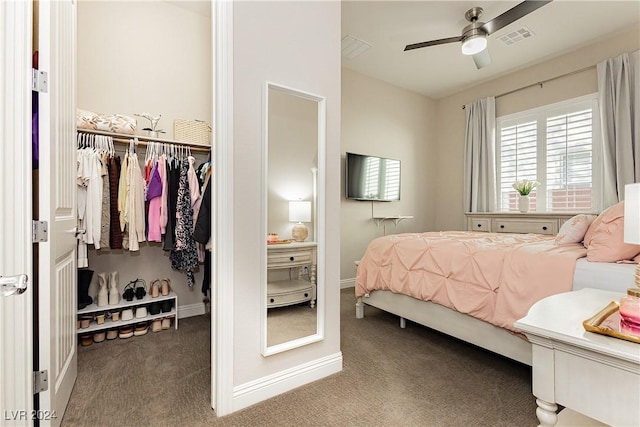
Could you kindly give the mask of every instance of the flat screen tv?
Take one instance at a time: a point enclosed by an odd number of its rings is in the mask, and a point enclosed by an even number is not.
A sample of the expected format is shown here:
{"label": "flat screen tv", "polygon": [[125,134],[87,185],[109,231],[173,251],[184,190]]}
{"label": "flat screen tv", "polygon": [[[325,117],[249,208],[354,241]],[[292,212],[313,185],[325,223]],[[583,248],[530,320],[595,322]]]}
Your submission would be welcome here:
{"label": "flat screen tv", "polygon": [[346,152],[346,198],[351,199],[367,201],[396,201],[400,200],[401,161],[397,160],[367,155],[356,154]]}

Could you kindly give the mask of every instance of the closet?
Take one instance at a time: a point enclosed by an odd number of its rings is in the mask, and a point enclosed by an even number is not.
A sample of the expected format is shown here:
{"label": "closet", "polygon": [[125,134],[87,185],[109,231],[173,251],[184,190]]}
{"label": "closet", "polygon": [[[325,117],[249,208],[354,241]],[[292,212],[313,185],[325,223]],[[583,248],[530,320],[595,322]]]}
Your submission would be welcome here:
{"label": "closet", "polygon": [[[212,123],[212,105],[211,14],[209,2],[180,2],[157,1],[153,2],[79,2],[77,12],[77,109],[107,115],[122,115],[135,118],[137,122],[136,137],[109,132],[87,133],[78,128],[79,145],[83,143],[80,139],[112,138],[114,150],[123,164],[128,153],[134,154],[143,173],[147,159],[164,155],[175,159],[178,169],[181,161],[192,154],[195,169],[209,160],[211,150],[185,140],[177,141],[174,136],[174,122],[186,119]],[[120,297],[128,284],[138,279],[148,295],[155,280],[169,280],[172,293],[176,295],[178,319],[208,312],[208,298],[202,291],[204,264],[200,261],[192,273],[172,268],[171,245],[167,245],[166,236],[149,238],[145,233],[143,243],[129,242],[134,250],[124,248],[108,249],[89,245],[87,253],[88,268],[97,274],[117,271]],[[97,296],[100,284],[95,276],[89,288],[89,296]],[[150,135],[143,128],[152,128],[156,135]],[[142,116],[160,118],[153,123]]]}

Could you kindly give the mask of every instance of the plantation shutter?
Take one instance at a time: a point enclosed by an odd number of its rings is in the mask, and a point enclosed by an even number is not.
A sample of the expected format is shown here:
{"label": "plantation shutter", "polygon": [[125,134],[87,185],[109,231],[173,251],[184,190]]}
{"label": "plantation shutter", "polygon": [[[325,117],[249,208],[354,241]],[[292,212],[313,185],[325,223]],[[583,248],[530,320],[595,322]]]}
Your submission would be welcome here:
{"label": "plantation shutter", "polygon": [[[517,181],[523,179],[535,180],[537,172],[537,121],[528,121],[500,129],[500,206],[502,211],[517,210],[517,194],[512,186]],[[535,193],[531,193],[531,208],[535,211]]]}
{"label": "plantation shutter", "polygon": [[593,123],[592,110],[590,109],[547,118],[546,146],[547,172],[546,179],[547,211],[587,211],[591,209],[592,203],[593,172],[592,168],[593,160]]}

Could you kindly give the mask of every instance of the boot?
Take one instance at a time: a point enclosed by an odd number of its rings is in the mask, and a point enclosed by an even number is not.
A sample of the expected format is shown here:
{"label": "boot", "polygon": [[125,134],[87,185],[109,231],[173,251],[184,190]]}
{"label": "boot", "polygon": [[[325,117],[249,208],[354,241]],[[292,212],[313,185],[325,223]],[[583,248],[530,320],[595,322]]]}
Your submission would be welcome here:
{"label": "boot", "polygon": [[77,276],[78,300],[78,310],[82,309],[93,303],[93,299],[89,295],[89,288],[94,271],[86,269],[78,270]]}
{"label": "boot", "polygon": [[108,305],[115,305],[119,304],[119,296],[120,298],[118,287],[118,271],[114,271],[109,273],[109,282]]}
{"label": "boot", "polygon": [[108,278],[107,277],[107,273],[102,272],[98,274],[99,285],[99,289],[97,299],[97,307],[103,307],[108,305],[108,297],[107,282]]}

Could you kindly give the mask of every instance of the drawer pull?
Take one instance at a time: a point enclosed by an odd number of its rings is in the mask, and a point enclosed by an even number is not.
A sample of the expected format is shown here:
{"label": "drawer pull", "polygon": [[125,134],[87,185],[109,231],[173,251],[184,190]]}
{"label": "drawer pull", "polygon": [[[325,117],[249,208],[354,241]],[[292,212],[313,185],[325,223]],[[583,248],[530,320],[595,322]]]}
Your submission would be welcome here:
{"label": "drawer pull", "polygon": [[500,228],[503,229],[506,227],[504,225],[500,225]]}
{"label": "drawer pull", "polygon": [[273,303],[275,302],[275,299],[274,298],[270,298],[270,302]]}
{"label": "drawer pull", "polygon": [[547,226],[543,226],[542,229],[546,231],[547,230]]}
{"label": "drawer pull", "polygon": [[295,259],[292,255],[289,259],[290,261],[294,261]]}
{"label": "drawer pull", "polygon": [[307,294],[306,292],[304,295],[305,298],[309,296],[308,292]]}
{"label": "drawer pull", "polygon": [[481,227],[483,225],[481,224],[477,224],[477,227]]}

